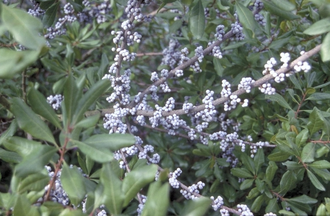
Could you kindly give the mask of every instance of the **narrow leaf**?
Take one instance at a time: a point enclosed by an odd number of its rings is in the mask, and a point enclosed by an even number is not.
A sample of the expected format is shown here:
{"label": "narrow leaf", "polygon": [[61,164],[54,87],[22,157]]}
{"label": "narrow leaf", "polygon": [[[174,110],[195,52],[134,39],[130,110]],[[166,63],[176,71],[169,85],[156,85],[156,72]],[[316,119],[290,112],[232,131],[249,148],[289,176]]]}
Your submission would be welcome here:
{"label": "narrow leaf", "polygon": [[311,171],[307,170],[307,173],[309,178],[314,186],[318,189],[322,191],[325,191],[326,190],[322,184],[317,178]]}
{"label": "narrow leaf", "polygon": [[67,194],[71,202],[72,203],[76,206],[80,203],[85,196],[86,195],[86,191],[83,179],[84,178],[81,173],[76,167],[70,168],[68,166],[65,162],[62,167],[61,177],[61,181],[63,188]]}
{"label": "narrow leaf", "polygon": [[[325,37],[322,42],[321,50],[320,52],[322,59],[323,62],[330,61],[330,31]],[[329,19],[330,21],[330,18]]]}
{"label": "narrow leaf", "polygon": [[257,24],[255,20],[254,16],[251,11],[246,7],[237,1],[236,3],[237,15],[238,13],[240,23],[246,28],[252,31],[253,32],[253,36],[254,38],[254,34],[257,27]]}
{"label": "narrow leaf", "polygon": [[201,39],[204,33],[205,25],[205,21],[204,8],[201,0],[198,0],[197,4],[193,7],[190,13],[189,22],[189,26],[190,30],[193,35],[195,39]]}
{"label": "narrow leaf", "polygon": [[104,204],[106,207],[111,213],[112,214],[117,215],[121,213],[124,199],[124,194],[122,190],[122,184],[121,180],[120,180],[112,169],[110,164],[108,163],[104,163],[102,167],[100,180],[104,187],[103,195],[104,197]]}
{"label": "narrow leaf", "polygon": [[50,160],[53,156],[57,149],[51,146],[50,146],[43,145],[38,147],[35,151],[23,159],[23,161],[18,164],[15,169],[15,173],[20,177],[25,177],[31,174],[39,172],[44,169],[44,167]]}
{"label": "narrow leaf", "polygon": [[189,201],[187,205],[186,204],[184,208],[182,211],[181,215],[194,216],[198,216],[205,215],[210,206],[212,202],[209,198],[203,197],[202,197]]}
{"label": "narrow leaf", "polygon": [[160,181],[156,181],[151,184],[148,190],[147,199],[144,207],[143,208],[142,216],[154,216],[156,211],[158,216],[166,216],[167,214],[167,210],[169,203],[169,185],[170,184],[166,183],[162,185]]}
{"label": "narrow leaf", "polygon": [[70,140],[73,144],[78,146],[78,147],[84,154],[97,162],[101,163],[110,162],[112,159],[113,161],[113,153],[109,150],[105,148],[100,148],[99,146],[90,144],[86,144],[86,143],[74,140]]}
{"label": "narrow leaf", "polygon": [[116,151],[122,148],[131,146],[136,142],[134,136],[130,134],[98,134],[90,137],[84,141],[87,144],[95,146],[95,147],[106,148],[110,149],[112,151]]}
{"label": "narrow leaf", "polygon": [[313,162],[314,161],[315,149],[315,144],[311,143],[308,143],[303,149],[301,155],[302,162],[307,163]]}
{"label": "narrow leaf", "polygon": [[279,94],[277,93],[273,95],[266,95],[266,97],[265,98],[278,103],[281,106],[288,109],[292,110],[291,106],[290,106],[284,98]]}
{"label": "narrow leaf", "polygon": [[52,134],[50,130],[46,124],[32,111],[30,107],[29,107],[19,98],[13,98],[11,101],[11,110],[12,112],[16,117],[19,127],[25,131],[26,132],[32,135],[33,137],[48,141],[55,144],[56,143]]}
{"label": "narrow leaf", "polygon": [[51,104],[48,104],[45,97],[39,92],[33,88],[32,87],[28,93],[28,99],[33,111],[40,115],[46,119],[50,122],[55,126],[59,128],[63,128],[62,127],[59,120],[55,112],[50,105]]}
{"label": "narrow leaf", "polygon": [[111,84],[109,80],[107,79],[103,80],[102,80],[93,85],[87,92],[78,102],[77,110],[74,115],[74,119],[73,122],[75,123],[80,120],[83,115],[94,102],[103,94],[106,89],[110,87]]}
{"label": "narrow leaf", "polygon": [[320,20],[314,23],[308,28],[302,33],[304,33],[310,35],[317,35],[325,33],[330,31],[330,18],[326,18],[321,20]]}
{"label": "narrow leaf", "polygon": [[144,165],[146,166],[139,167],[133,170],[125,176],[123,183],[123,189],[122,189],[125,195],[125,200],[123,206],[126,207],[130,202],[143,187],[154,180],[157,169],[157,165]]}
{"label": "narrow leaf", "polygon": [[326,160],[318,160],[320,161],[316,161],[308,165],[308,166],[320,169],[330,169],[330,162],[329,162]]}
{"label": "narrow leaf", "polygon": [[4,147],[9,150],[18,153],[20,156],[25,157],[26,157],[39,149],[39,148],[42,144],[39,142],[34,141],[19,137],[14,137],[11,137],[4,141]]}

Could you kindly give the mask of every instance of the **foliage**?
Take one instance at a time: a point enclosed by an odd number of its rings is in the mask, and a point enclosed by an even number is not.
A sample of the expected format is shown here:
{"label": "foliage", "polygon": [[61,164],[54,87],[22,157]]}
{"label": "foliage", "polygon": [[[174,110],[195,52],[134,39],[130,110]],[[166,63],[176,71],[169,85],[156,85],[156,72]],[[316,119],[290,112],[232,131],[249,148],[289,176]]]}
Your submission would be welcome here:
{"label": "foliage", "polygon": [[42,0],[37,2],[23,1],[4,1],[0,5],[0,114],[1,120],[0,153],[1,175],[0,192],[0,215],[145,215],[227,215],[231,214],[242,215],[330,215],[330,199],[327,193],[330,189],[330,108],[330,65],[330,2],[325,0],[244,0],[164,0],[160,1],[134,0],[89,1],[85,0],[55,1]]}

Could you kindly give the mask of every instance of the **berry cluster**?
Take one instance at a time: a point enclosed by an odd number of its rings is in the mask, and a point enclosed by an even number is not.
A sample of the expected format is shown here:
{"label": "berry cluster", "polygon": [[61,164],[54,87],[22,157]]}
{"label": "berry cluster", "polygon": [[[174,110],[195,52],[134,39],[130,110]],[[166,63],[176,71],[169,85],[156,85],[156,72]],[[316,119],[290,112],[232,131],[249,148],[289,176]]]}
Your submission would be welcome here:
{"label": "berry cluster", "polygon": [[52,106],[54,110],[58,110],[59,109],[64,98],[62,95],[56,94],[58,95],[51,95],[47,97],[47,102]]}

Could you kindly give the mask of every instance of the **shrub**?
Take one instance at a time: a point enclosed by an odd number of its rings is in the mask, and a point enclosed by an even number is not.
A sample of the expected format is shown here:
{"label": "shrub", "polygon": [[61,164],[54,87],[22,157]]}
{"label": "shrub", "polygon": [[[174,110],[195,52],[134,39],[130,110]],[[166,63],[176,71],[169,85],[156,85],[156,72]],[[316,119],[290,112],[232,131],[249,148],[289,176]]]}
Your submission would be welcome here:
{"label": "shrub", "polygon": [[0,210],[3,215],[236,215],[330,215],[330,203],[327,192],[330,185],[329,139],[330,131],[329,91],[330,29],[329,12],[330,4],[323,0],[278,0],[274,1],[188,0],[64,1],[14,2],[6,0],[1,3],[0,42],[0,107],[1,123],[0,151],[1,165]]}

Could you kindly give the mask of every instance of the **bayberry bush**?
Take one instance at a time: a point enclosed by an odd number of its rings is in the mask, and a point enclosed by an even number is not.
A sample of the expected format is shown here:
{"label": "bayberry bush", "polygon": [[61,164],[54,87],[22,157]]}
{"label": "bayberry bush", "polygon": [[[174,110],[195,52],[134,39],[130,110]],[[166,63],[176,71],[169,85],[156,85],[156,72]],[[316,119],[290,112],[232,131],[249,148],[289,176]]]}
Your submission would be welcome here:
{"label": "bayberry bush", "polygon": [[0,153],[0,209],[1,215],[55,215],[141,215],[145,216],[178,215],[266,215],[330,215],[330,171],[330,79],[330,2],[325,0],[111,0],[23,1],[3,0],[0,4],[0,113],[1,120]]}

